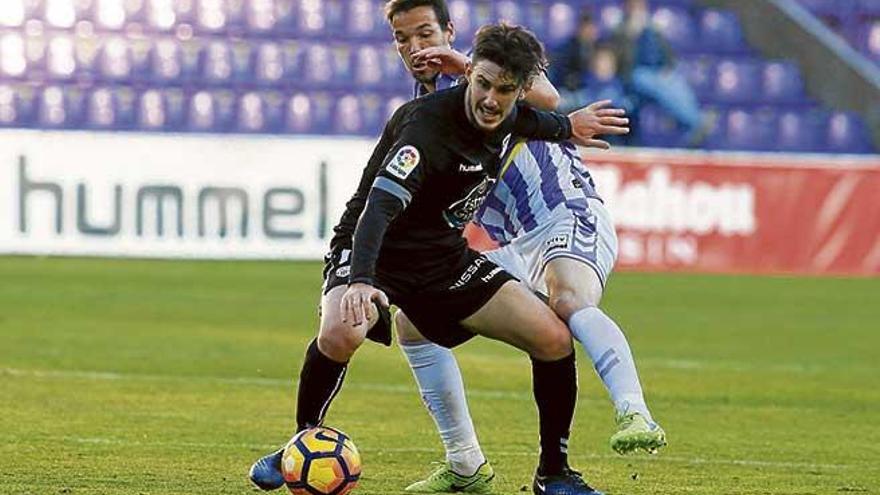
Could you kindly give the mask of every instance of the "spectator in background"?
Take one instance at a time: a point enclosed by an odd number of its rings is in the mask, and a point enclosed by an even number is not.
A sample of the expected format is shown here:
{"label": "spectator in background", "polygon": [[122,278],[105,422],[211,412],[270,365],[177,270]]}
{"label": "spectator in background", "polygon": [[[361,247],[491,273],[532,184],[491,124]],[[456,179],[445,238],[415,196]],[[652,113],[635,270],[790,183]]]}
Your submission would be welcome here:
{"label": "spectator in background", "polygon": [[570,105],[571,109],[583,106],[578,103],[585,100],[577,100],[576,95],[583,87],[585,76],[588,72],[595,45],[599,36],[599,30],[590,13],[583,13],[581,17],[575,34],[559,46],[551,55],[551,81],[560,93],[564,104]]}
{"label": "spectator in background", "polygon": [[[628,114],[634,110],[634,105],[626,90],[625,86],[618,73],[618,60],[612,44],[608,41],[599,41],[595,46],[590,63],[590,67],[583,80],[583,87],[578,93],[578,99],[585,102],[592,101],[610,100],[615,107],[625,109]],[[612,144],[626,144],[628,136],[610,136],[606,139]]]}
{"label": "spectator in background", "polygon": [[707,128],[694,92],[685,79],[676,69],[674,55],[671,48],[660,32],[652,25],[647,0],[625,0],[623,21],[614,34],[613,41],[618,58],[621,75],[637,98],[641,100],[655,102],[670,114],[687,133],[686,137],[688,145],[697,146],[705,139]]}

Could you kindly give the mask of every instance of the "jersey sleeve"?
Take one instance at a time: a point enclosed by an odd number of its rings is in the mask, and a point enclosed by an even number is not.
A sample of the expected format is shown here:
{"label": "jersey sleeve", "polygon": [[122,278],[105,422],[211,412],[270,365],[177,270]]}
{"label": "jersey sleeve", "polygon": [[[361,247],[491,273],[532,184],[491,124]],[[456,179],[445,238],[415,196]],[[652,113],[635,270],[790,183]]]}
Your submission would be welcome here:
{"label": "jersey sleeve", "polygon": [[518,103],[517,108],[517,113],[512,132],[514,135],[532,140],[559,142],[572,138],[572,129],[570,120],[567,116],[557,113],[537,110],[524,103]]}
{"label": "jersey sleeve", "polygon": [[419,132],[418,126],[412,126],[403,131],[400,136],[390,148],[379,170],[371,188],[381,190],[398,198],[402,203],[404,207],[408,206],[414,196],[421,188],[426,179],[433,173],[431,159],[436,153],[436,145],[432,145],[421,136],[427,135]]}

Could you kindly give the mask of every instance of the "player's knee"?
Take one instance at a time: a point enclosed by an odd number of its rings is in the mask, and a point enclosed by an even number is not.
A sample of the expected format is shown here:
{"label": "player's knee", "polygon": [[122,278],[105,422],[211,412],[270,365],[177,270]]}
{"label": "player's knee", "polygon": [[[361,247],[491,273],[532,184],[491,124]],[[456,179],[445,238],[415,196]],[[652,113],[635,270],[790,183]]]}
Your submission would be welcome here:
{"label": "player's knee", "polygon": [[318,348],[328,357],[339,362],[347,362],[354,354],[363,342],[365,337],[363,332],[354,330],[351,326],[340,322],[340,323],[322,328],[318,338]]}
{"label": "player's knee", "polygon": [[562,287],[551,291],[549,298],[549,304],[551,308],[562,320],[567,321],[577,312],[583,308],[596,306],[591,300],[573,289],[565,287]]}
{"label": "player's knee", "polygon": [[397,335],[397,340],[399,344],[410,344],[410,345],[424,342],[426,340],[417,329],[413,323],[409,319],[402,311],[397,311],[394,317],[394,321]]}
{"label": "player's knee", "polygon": [[558,323],[547,328],[547,331],[541,333],[539,340],[529,354],[536,359],[543,361],[554,361],[565,358],[571,354],[573,350],[571,335],[567,328],[560,322],[556,322]]}

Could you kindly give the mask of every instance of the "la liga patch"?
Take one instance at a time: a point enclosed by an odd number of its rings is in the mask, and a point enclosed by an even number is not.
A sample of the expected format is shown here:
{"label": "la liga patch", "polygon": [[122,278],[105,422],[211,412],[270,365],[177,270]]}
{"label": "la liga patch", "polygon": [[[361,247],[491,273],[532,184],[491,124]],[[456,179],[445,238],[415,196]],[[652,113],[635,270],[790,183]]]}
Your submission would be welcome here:
{"label": "la liga patch", "polygon": [[420,162],[420,155],[417,149],[413,146],[408,145],[399,149],[392,159],[389,162],[386,168],[392,175],[401,179],[406,179]]}

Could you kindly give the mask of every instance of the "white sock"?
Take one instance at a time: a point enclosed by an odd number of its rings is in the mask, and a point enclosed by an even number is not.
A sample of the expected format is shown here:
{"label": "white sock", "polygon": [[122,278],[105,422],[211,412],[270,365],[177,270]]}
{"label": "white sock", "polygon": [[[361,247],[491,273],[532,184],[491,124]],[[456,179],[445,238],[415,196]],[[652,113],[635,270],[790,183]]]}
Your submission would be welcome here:
{"label": "white sock", "polygon": [[460,371],[456,360],[451,350],[432,343],[411,345],[400,345],[409,363],[419,387],[423,402],[434,420],[446,451],[447,460],[456,473],[467,476],[473,475],[486,460],[480,448],[469,412]]}
{"label": "white sock", "polygon": [[630,347],[625,336],[617,324],[600,309],[595,307],[590,307],[581,310],[571,316],[568,325],[573,335],[582,345],[593,361],[596,370],[608,391],[616,410],[621,413],[628,411],[639,412],[649,421],[653,421],[645,401]]}

